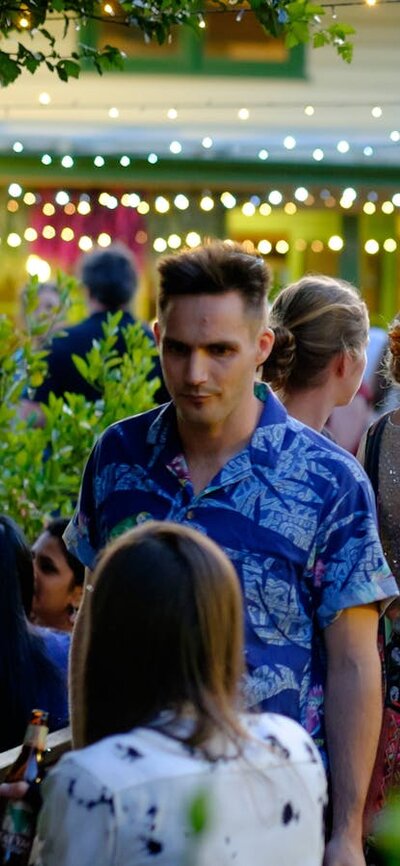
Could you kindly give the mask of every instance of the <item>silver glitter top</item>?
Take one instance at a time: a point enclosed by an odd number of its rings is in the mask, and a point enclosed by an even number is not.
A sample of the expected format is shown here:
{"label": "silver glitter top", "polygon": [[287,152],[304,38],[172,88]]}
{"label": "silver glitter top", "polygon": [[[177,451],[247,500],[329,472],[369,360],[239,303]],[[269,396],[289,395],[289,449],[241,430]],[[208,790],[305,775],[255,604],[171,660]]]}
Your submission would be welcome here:
{"label": "silver glitter top", "polygon": [[382,544],[386,557],[400,589],[400,425],[394,425],[390,415],[383,431],[380,445],[379,462],[379,521]]}

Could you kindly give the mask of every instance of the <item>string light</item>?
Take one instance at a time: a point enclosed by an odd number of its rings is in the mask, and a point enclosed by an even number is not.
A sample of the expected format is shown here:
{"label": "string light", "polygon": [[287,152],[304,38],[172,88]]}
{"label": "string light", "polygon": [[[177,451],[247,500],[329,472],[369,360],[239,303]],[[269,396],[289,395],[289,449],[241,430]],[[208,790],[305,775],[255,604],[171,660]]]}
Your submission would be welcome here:
{"label": "string light", "polygon": [[243,204],[242,209],[243,216],[250,217],[254,215],[256,210],[255,205],[250,201],[248,201]]}
{"label": "string light", "polygon": [[167,111],[167,118],[171,120],[173,120],[177,119],[178,115],[178,113],[176,109],[172,107]]}
{"label": "string light", "polygon": [[220,195],[220,200],[223,205],[226,209],[231,209],[235,207],[236,203],[236,198],[229,191],[225,191]]}
{"label": "string light", "polygon": [[129,157],[125,155],[122,155],[120,159],[120,165],[123,167],[127,167],[130,165],[131,161]]}
{"label": "string light", "polygon": [[155,208],[157,212],[163,214],[168,212],[170,208],[170,202],[163,196],[158,196],[155,200]]}
{"label": "string light", "polygon": [[156,237],[153,243],[153,248],[156,252],[161,253],[165,252],[167,248],[167,243],[165,239],[161,237]]}
{"label": "string light", "polygon": [[344,140],[340,140],[337,144],[337,149],[341,154],[345,154],[346,153],[350,150],[350,146],[348,141]]}
{"label": "string light", "polygon": [[315,114],[315,110],[313,106],[311,105],[307,105],[304,110],[305,115],[308,116],[312,116]]}
{"label": "string light", "polygon": [[61,160],[61,164],[63,167],[68,169],[73,167],[74,166],[74,162],[73,158],[69,155],[65,155]]}
{"label": "string light", "polygon": [[282,239],[277,242],[275,246],[275,249],[278,254],[285,255],[289,250],[289,245],[287,241]]}
{"label": "string light", "polygon": [[41,160],[42,164],[46,165],[50,165],[52,162],[52,157],[48,154],[47,153],[42,155]]}
{"label": "string light", "polygon": [[341,236],[337,235],[332,235],[328,240],[328,245],[329,249],[333,251],[338,252],[342,250],[344,245],[344,242]]}
{"label": "string light", "polygon": [[248,109],[246,108],[240,108],[238,112],[238,119],[242,121],[245,121],[249,119],[250,113]]}
{"label": "string light", "polygon": [[200,235],[196,232],[194,231],[190,231],[186,236],[186,241],[187,245],[191,248],[195,248],[201,244],[201,239]]}
{"label": "string light", "polygon": [[200,203],[200,208],[203,210],[207,212],[211,211],[214,207],[214,202],[213,198],[209,195],[205,195],[201,198]]}
{"label": "string light", "polygon": [[23,144],[19,141],[15,141],[17,142],[14,142],[13,147],[14,152],[19,153],[23,152],[24,148]]}
{"label": "string light", "polygon": [[50,96],[47,92],[43,92],[39,94],[38,100],[41,105],[46,105],[50,104],[51,100]]}
{"label": "string light", "polygon": [[107,15],[111,16],[115,16],[115,12],[113,6],[108,2],[104,4],[103,8],[103,12]]}
{"label": "string light", "polygon": [[383,247],[385,251],[391,253],[396,251],[397,247],[397,243],[395,239],[391,238],[386,238],[383,244]]}
{"label": "string light", "polygon": [[269,155],[268,151],[264,148],[258,152],[258,157],[259,159],[264,161],[268,159]]}
{"label": "string light", "polygon": [[179,210],[186,210],[189,206],[190,202],[186,195],[182,194],[177,194],[174,199],[174,203],[175,207]]}
{"label": "string light", "polygon": [[266,202],[264,202],[259,206],[259,211],[260,215],[264,216],[268,216],[271,214],[272,210],[271,206]]}
{"label": "string light", "polygon": [[25,230],[24,235],[24,239],[29,242],[33,242],[37,240],[38,235],[36,230],[32,227],[29,227]]}
{"label": "string light", "polygon": [[202,140],[202,146],[206,149],[210,149],[213,145],[213,139],[209,136],[205,136]]}
{"label": "string light", "polygon": [[90,203],[86,200],[82,199],[77,205],[77,210],[80,215],[88,215],[91,211],[91,207]]}
{"label": "string light", "polygon": [[105,163],[105,162],[104,158],[100,155],[96,155],[98,156],[95,156],[93,162],[96,167],[103,167]]}
{"label": "string light", "polygon": [[312,155],[314,160],[318,161],[322,161],[324,157],[324,151],[320,148],[315,148]]}
{"label": "string light", "polygon": [[376,118],[380,118],[382,116],[383,112],[381,107],[379,106],[374,106],[371,111],[371,113],[372,117]]}
{"label": "string light", "polygon": [[290,150],[294,149],[296,146],[296,140],[293,136],[289,135],[284,138],[283,143],[285,149]]}
{"label": "string light", "polygon": [[81,250],[85,252],[87,252],[93,247],[93,243],[92,239],[88,236],[84,235],[79,238],[78,245]]}
{"label": "string light", "polygon": [[374,239],[370,239],[365,242],[364,248],[367,253],[371,255],[375,255],[379,250],[379,243]]}
{"label": "string light", "polygon": [[170,143],[169,148],[170,152],[174,154],[180,154],[182,150],[182,146],[180,142],[176,140],[175,140]]}
{"label": "string light", "polygon": [[263,255],[267,255],[271,252],[272,248],[272,245],[269,240],[263,239],[258,243],[257,247],[258,251]]}
{"label": "string light", "polygon": [[282,203],[282,197],[283,199],[282,193],[278,190],[272,190],[269,195],[268,197],[269,203],[276,206]]}
{"label": "string light", "polygon": [[157,154],[153,153],[149,153],[147,160],[150,164],[155,164],[158,162],[158,158]]}

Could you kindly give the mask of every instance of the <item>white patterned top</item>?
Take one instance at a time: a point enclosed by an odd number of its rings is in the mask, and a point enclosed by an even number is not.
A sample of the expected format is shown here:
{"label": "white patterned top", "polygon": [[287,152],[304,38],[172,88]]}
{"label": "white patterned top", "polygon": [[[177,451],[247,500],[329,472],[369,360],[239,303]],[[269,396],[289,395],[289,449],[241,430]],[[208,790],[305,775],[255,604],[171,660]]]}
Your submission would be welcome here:
{"label": "white patterned top", "polygon": [[322,814],[326,796],[326,780],[320,756],[308,734],[294,721],[275,714],[263,714],[242,719],[250,737],[244,740],[242,754],[238,756],[236,747],[219,736],[208,744],[208,754],[215,755],[213,760],[153,727],[139,729],[127,734],[110,737],[82,750],[64,756],[44,783],[44,803],[38,829],[40,854],[36,866],[202,866],[320,866],[323,854]]}

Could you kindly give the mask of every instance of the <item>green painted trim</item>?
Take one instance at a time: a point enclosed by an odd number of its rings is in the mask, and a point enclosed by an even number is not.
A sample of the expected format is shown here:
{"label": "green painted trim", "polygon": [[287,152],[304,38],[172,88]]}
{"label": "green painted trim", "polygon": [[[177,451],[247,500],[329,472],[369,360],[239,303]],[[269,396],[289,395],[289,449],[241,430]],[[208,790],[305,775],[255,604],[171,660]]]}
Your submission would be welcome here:
{"label": "green painted trim", "polygon": [[[182,75],[207,76],[295,78],[305,78],[305,49],[303,45],[297,46],[289,51],[287,60],[281,62],[273,61],[237,61],[215,58],[207,58],[203,51],[204,36],[190,27],[180,27],[177,50],[171,49],[169,56],[157,57],[126,57],[123,73],[138,73],[156,75],[161,73]],[[81,30],[80,41],[97,48],[99,27],[96,22],[91,21]],[[82,65],[85,70],[92,69],[91,61],[84,61]],[[114,74],[121,74],[121,70],[109,70]],[[152,49],[149,45],[149,54]]]}
{"label": "green painted trim", "polygon": [[125,151],[133,160],[128,168],[119,165],[119,155],[105,156],[105,165],[99,169],[94,166],[92,156],[74,156],[74,169],[65,169],[60,165],[61,156],[54,156],[52,165],[44,166],[41,162],[41,153],[0,155],[0,182],[9,184],[12,179],[24,184],[35,182],[43,187],[57,183],[64,185],[101,187],[112,184],[130,189],[137,187],[158,188],[161,184],[166,188],[172,188],[190,186],[194,189],[220,189],[225,187],[246,192],[250,189],[266,194],[272,184],[307,185],[312,189],[327,185],[337,188],[344,185],[387,187],[389,191],[400,188],[400,168],[384,165],[318,165],[253,161],[218,161],[207,158],[200,160],[189,160],[180,156],[173,158],[162,158],[154,165],[149,164],[142,156],[138,157]]}

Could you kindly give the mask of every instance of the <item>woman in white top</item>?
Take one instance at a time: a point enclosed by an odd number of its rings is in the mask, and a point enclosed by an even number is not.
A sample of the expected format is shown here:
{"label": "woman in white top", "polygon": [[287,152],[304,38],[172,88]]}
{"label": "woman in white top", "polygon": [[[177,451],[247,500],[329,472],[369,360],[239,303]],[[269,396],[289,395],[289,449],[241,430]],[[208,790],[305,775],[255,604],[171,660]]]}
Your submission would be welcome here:
{"label": "woman in white top", "polygon": [[122,536],[107,549],[97,569],[92,599],[91,626],[85,673],[83,703],[86,710],[86,747],[63,757],[44,784],[44,804],[39,823],[40,863],[44,866],[256,866],[320,866],[323,854],[322,814],[327,786],[320,758],[310,738],[297,723],[278,715],[238,715],[238,687],[243,671],[242,610],[240,588],[233,566],[216,544],[189,528],[169,523],[148,522]]}

